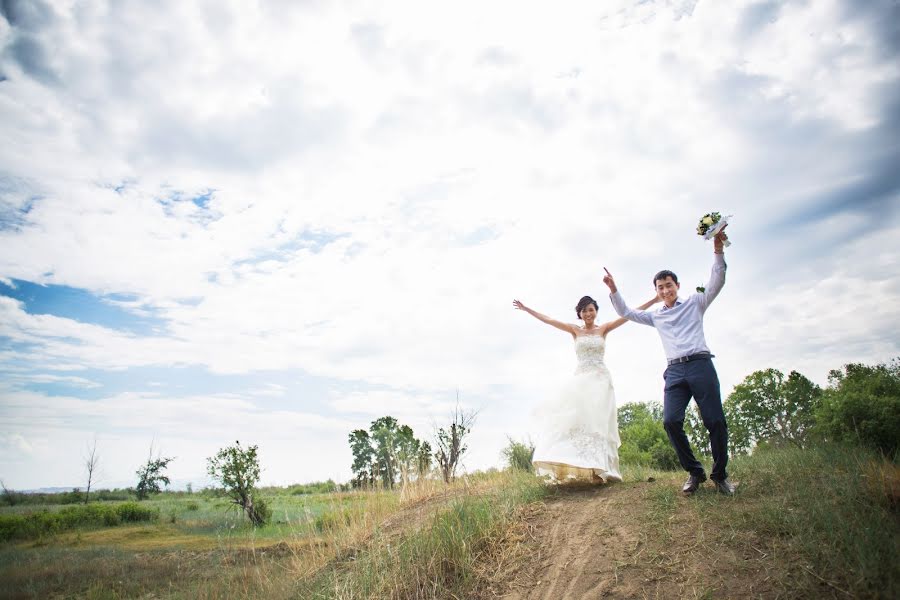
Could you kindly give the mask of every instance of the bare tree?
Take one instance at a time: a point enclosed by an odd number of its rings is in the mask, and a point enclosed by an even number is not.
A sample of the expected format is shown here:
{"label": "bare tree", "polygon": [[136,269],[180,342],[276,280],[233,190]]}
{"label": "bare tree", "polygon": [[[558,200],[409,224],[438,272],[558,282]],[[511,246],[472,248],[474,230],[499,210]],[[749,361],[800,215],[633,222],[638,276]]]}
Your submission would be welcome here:
{"label": "bare tree", "polygon": [[451,415],[451,424],[446,428],[439,428],[435,435],[436,446],[435,457],[442,474],[444,481],[448,483],[455,478],[456,470],[460,459],[467,449],[465,441],[473,426],[477,415],[477,411],[465,411],[460,408],[457,395],[457,404]]}
{"label": "bare tree", "polygon": [[0,488],[2,488],[2,493],[0,496],[5,504],[12,506],[16,504],[21,500],[21,496],[13,490],[6,487],[2,479],[0,479]]}
{"label": "bare tree", "polygon": [[96,478],[98,474],[99,455],[97,452],[97,439],[95,435],[92,445],[88,447],[87,452],[84,458],[84,463],[87,474],[87,484],[84,499],[84,503],[87,504],[89,500],[89,496],[92,484],[96,482]]}

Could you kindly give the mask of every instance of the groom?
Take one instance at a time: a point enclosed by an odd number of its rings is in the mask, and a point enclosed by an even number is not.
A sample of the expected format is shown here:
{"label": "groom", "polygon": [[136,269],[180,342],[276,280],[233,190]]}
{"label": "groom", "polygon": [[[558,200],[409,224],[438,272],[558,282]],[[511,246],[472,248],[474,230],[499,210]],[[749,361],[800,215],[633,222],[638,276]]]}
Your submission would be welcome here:
{"label": "groom", "polygon": [[694,456],[683,427],[686,409],[692,396],[698,405],[703,422],[709,433],[713,462],[711,478],[720,494],[733,495],[735,487],[727,478],[727,427],[721,399],[719,382],[704,335],[703,318],[705,311],[720,292],[725,282],[724,242],[727,238],[723,230],[714,239],[714,262],[710,280],[704,292],[690,295],[687,299],[678,298],[679,283],[676,274],[667,270],[661,271],[654,276],[653,284],[664,305],[654,312],[629,309],[618,291],[615,281],[608,271],[603,281],[609,287],[612,304],[618,315],[635,322],[655,327],[659,333],[669,365],[664,374],[665,379],[663,422],[665,430],[683,468],[690,474],[682,489],[685,494],[692,495],[707,478],[702,465]]}

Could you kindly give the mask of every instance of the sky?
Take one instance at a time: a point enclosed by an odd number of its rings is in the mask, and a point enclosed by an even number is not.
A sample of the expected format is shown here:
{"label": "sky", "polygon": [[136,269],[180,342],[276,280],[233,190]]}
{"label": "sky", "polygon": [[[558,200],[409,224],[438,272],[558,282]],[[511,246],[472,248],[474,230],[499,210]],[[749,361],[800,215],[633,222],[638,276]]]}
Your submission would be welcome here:
{"label": "sky", "polygon": [[[575,323],[574,305],[585,293],[598,299],[601,321],[614,318],[601,277],[607,267],[632,306],[652,297],[651,275],[665,267],[679,274],[685,294],[708,281],[713,247],[693,232],[699,218],[711,210],[731,215],[727,284],[706,315],[706,333],[725,393],[757,369],[797,370],[823,386],[830,371],[850,362],[879,363],[900,355],[900,244],[900,6],[895,0],[738,1],[460,2],[4,0],[0,7],[0,474],[7,488],[83,487],[86,449],[96,441],[101,487],[134,486],[136,470],[152,449],[175,458],[168,469],[175,485],[207,485],[206,458],[235,441],[258,445],[264,484],[350,479],[349,433],[389,414],[428,439],[456,405],[479,413],[463,463],[467,471],[501,465],[501,447],[541,431],[531,412],[558,392],[575,367],[571,337],[511,308],[514,297],[549,316]],[[620,403],[661,401],[664,354],[655,330],[631,323],[609,335],[606,357]]]}

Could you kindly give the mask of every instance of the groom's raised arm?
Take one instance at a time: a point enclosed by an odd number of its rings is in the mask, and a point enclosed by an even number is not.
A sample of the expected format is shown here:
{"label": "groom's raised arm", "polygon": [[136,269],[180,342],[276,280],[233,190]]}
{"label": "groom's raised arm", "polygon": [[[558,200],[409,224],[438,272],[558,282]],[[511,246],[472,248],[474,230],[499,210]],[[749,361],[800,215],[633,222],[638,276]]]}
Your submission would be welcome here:
{"label": "groom's raised arm", "polygon": [[728,237],[722,232],[716,236],[714,243],[714,261],[709,281],[702,295],[702,307],[704,311],[713,300],[717,297],[724,285],[727,266],[724,259],[724,242]]}
{"label": "groom's raised arm", "polygon": [[619,316],[628,320],[650,326],[653,326],[652,313],[642,310],[635,310],[628,307],[618,290],[615,281],[609,272],[604,268],[606,275],[603,279],[604,283],[609,287],[611,293],[610,298],[614,309]]}

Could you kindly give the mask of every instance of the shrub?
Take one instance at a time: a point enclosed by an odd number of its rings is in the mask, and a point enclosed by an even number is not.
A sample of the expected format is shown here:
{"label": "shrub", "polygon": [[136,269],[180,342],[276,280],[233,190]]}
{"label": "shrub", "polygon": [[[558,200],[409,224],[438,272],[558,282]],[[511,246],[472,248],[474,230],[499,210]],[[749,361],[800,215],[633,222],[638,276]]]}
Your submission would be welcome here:
{"label": "shrub", "polygon": [[260,497],[254,498],[254,509],[256,516],[256,522],[259,524],[265,524],[270,522],[272,514],[272,509],[264,499]]}
{"label": "shrub", "polygon": [[115,506],[114,509],[119,515],[123,522],[131,522],[148,521],[152,520],[158,516],[158,510],[151,508],[142,506],[135,502],[125,502]]}
{"label": "shrub", "polygon": [[829,386],[825,391],[823,401],[816,414],[818,430],[828,439],[851,441],[880,451],[890,457],[896,457],[900,448],[900,359],[895,359],[889,363],[870,366],[859,364],[846,364],[843,371],[834,369],[829,375]]}
{"label": "shrub", "polygon": [[621,443],[619,450],[620,461],[624,464],[633,464],[667,470],[677,469],[679,465],[676,455],[670,444],[662,423],[662,411],[658,404],[650,405],[639,403],[628,403],[618,409]]}
{"label": "shrub", "polygon": [[339,510],[328,511],[321,514],[316,517],[313,523],[317,531],[322,532],[337,531],[346,527],[352,522],[352,513],[344,509],[337,509]]}
{"label": "shrub", "polygon": [[340,486],[330,479],[322,482],[315,482],[304,484],[297,484],[290,486],[289,490],[292,495],[300,495],[322,493],[330,493],[340,491]]}
{"label": "shrub", "polygon": [[135,502],[126,502],[117,505],[99,504],[68,506],[54,513],[46,510],[18,515],[0,515],[0,541],[34,538],[80,527],[116,526],[122,523],[148,521],[157,519],[159,515],[158,509],[146,508],[139,505]]}
{"label": "shrub", "polygon": [[508,444],[501,452],[502,456],[510,469],[530,472],[534,472],[533,461],[535,446],[531,441],[525,442],[518,441],[508,438]]}

